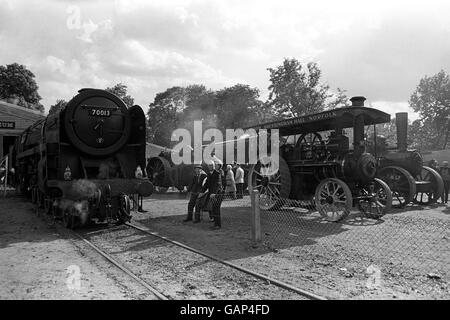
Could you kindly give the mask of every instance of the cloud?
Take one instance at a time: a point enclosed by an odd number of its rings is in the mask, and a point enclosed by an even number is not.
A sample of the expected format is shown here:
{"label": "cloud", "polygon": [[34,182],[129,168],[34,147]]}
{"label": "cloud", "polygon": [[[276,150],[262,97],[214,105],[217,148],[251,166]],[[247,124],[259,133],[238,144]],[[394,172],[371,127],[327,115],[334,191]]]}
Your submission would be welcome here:
{"label": "cloud", "polygon": [[390,114],[392,118],[396,116],[394,115],[399,112],[406,112],[408,113],[408,117],[410,121],[413,121],[419,118],[419,114],[415,113],[411,107],[410,109],[409,103],[400,101],[401,102],[389,101],[369,101],[365,104],[370,107],[375,108]]}
{"label": "cloud", "polygon": [[312,2],[279,0],[275,1],[247,0],[175,0],[60,1],[42,0],[37,6],[26,0],[11,1],[0,0],[0,40],[2,44],[0,60],[3,64],[15,62],[26,64],[35,74],[46,109],[59,98],[69,99],[82,87],[107,87],[119,82],[125,83],[137,103],[147,107],[157,93],[173,86],[200,83],[216,90],[240,82],[260,88],[263,97],[267,96],[269,74],[266,68],[279,65],[285,57],[295,57],[303,62],[316,61],[322,68],[324,80],[334,89],[338,87],[346,89],[349,95],[363,95],[386,110],[393,106],[403,109],[418,82],[425,74],[432,75],[442,69],[450,72],[450,21],[446,15],[450,5],[443,1],[387,1],[368,2],[343,0],[337,1],[316,0]]}

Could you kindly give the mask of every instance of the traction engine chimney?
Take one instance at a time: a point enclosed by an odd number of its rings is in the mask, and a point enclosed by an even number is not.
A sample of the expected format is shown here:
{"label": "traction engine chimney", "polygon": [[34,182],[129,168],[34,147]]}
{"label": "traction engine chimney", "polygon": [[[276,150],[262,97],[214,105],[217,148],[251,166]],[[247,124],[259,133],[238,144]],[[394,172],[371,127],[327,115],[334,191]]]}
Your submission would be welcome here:
{"label": "traction engine chimney", "polygon": [[398,112],[400,113],[396,113],[396,118],[397,140],[397,148],[401,151],[406,151],[407,149],[407,139],[408,117],[408,113],[406,112]]}

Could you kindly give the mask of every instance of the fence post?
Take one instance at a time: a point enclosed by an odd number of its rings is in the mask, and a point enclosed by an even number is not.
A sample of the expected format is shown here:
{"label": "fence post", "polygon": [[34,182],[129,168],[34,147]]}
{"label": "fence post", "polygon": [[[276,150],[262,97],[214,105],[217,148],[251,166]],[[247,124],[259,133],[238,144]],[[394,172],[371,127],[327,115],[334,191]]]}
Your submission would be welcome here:
{"label": "fence post", "polygon": [[252,213],[252,239],[255,245],[259,242],[261,241],[261,221],[260,217],[259,192],[257,189],[253,189],[251,193]]}

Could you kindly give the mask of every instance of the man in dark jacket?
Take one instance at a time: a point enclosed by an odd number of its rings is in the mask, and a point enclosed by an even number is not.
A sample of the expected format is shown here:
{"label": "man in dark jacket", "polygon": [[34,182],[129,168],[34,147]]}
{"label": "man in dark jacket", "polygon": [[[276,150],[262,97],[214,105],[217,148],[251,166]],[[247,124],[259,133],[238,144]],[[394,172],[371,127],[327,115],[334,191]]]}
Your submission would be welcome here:
{"label": "man in dark jacket", "polygon": [[202,193],[197,201],[199,204],[195,208],[195,222],[199,222],[200,218],[200,211],[205,205],[208,210],[209,209],[214,222],[213,229],[219,229],[221,226],[220,208],[223,198],[222,173],[221,171],[222,163],[218,158],[215,162],[209,165],[210,171],[206,182],[202,191]]}
{"label": "man in dark jacket", "polygon": [[443,161],[442,167],[441,167],[439,172],[443,180],[444,184],[444,191],[442,199],[442,203],[447,203],[448,201],[448,195],[450,187],[450,170],[449,166],[448,161]]}
{"label": "man in dark jacket", "polygon": [[188,214],[184,222],[192,221],[193,214],[194,208],[196,205],[198,197],[203,187],[204,181],[207,177],[207,174],[203,171],[201,166],[197,165],[194,169],[194,176],[192,181],[188,189],[190,192],[190,199],[188,205]]}

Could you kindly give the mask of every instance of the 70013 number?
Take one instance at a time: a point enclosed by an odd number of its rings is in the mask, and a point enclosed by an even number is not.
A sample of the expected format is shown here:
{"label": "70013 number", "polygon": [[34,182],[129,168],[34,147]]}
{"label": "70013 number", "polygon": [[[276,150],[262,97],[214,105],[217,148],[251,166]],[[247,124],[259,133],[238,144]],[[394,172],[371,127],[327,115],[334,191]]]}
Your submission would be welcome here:
{"label": "70013 number", "polygon": [[111,116],[111,111],[106,109],[94,109],[94,108],[89,110],[89,114],[92,116],[108,117]]}

